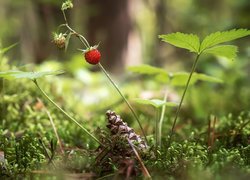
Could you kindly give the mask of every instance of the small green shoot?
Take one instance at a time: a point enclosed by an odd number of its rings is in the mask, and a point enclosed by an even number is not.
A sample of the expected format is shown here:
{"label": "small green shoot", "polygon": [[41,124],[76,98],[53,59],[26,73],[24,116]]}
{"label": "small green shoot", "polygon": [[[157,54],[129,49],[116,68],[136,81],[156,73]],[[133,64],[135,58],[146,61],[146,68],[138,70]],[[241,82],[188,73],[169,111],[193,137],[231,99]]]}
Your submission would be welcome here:
{"label": "small green shoot", "polygon": [[136,98],[138,99],[133,100],[137,103],[145,105],[149,105],[153,106],[156,110],[155,128],[155,145],[156,149],[161,146],[161,141],[162,133],[161,135],[162,129],[162,123],[159,113],[160,115],[160,108],[165,107],[174,107],[178,106],[178,104],[173,102],[166,102],[165,100],[155,99],[150,99],[152,100],[146,99],[142,99]]}
{"label": "small green shoot", "polygon": [[158,99],[150,99],[152,100],[146,99],[140,99],[138,98],[134,100],[135,102],[140,104],[147,105],[151,105],[156,108],[160,108],[165,105],[166,106],[171,107],[175,107],[179,104],[172,102],[166,102],[162,100]]}

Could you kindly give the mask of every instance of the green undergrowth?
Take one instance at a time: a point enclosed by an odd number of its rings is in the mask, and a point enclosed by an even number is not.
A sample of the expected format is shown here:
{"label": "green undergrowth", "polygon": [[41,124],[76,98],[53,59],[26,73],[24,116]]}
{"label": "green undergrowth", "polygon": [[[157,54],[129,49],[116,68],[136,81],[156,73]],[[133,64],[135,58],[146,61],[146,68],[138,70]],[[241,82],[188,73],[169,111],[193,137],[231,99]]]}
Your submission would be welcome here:
{"label": "green undergrowth", "polygon": [[[242,115],[236,118],[228,117],[224,117],[224,121],[217,126],[225,128],[224,130],[219,130],[218,134],[221,134],[210,147],[207,143],[208,142],[207,135],[203,135],[192,132],[189,138],[185,140],[177,138],[175,140],[169,148],[166,143],[161,150],[158,151],[157,157],[147,161],[147,166],[152,168],[150,172],[154,172],[155,176],[161,179],[163,177],[167,178],[172,177],[178,179],[195,179],[201,174],[203,179],[220,179],[222,178],[237,179],[239,173],[241,178],[246,179],[250,177],[250,166],[249,162],[250,158],[249,131],[249,127],[237,134],[230,133],[241,123],[233,123],[232,120],[237,120],[242,118]],[[249,113],[247,119],[250,118]]]}
{"label": "green undergrowth", "polygon": [[[0,160],[1,166],[0,178],[7,178],[17,177],[24,178],[53,178],[58,179],[63,178],[67,178],[69,174],[77,174],[81,173],[85,176],[95,177],[107,175],[107,179],[116,176],[112,174],[118,172],[116,165],[111,163],[113,167],[113,171],[106,174],[98,174],[99,170],[95,159],[98,154],[98,145],[90,139],[76,126],[70,122],[38,93],[34,85],[27,80],[23,80],[12,82],[5,80],[2,82],[4,86],[1,90],[1,99],[0,104],[1,110],[0,117],[1,121],[0,128],[0,150],[5,157]],[[212,116],[197,125],[192,121],[188,121],[184,123],[179,123],[170,146],[167,132],[163,131],[162,148],[155,152],[154,143],[154,139],[149,136],[151,146],[149,150],[141,154],[142,158],[152,177],[158,179],[196,179],[201,176],[205,179],[249,179],[250,175],[250,147],[249,143],[250,133],[250,112],[243,112],[237,115],[230,114],[225,116],[218,117]],[[39,81],[44,90],[62,107],[98,136],[103,136],[108,139],[105,116],[106,109],[101,108],[96,111],[95,117],[79,115],[79,110],[73,108],[74,103],[69,104],[67,98],[71,96],[67,91],[57,91],[57,85],[69,80],[71,78],[65,76],[54,77],[57,81],[53,81],[49,78],[44,78]],[[54,133],[47,114],[44,110],[44,106],[49,110],[57,128],[59,136],[63,144],[64,154],[61,153]],[[164,124],[164,129],[171,129],[172,119],[167,119],[167,123]],[[140,116],[145,127],[147,123],[150,123],[146,116]],[[130,123],[129,116],[126,112],[122,114],[123,119]],[[88,104],[81,104],[83,107],[82,112],[87,111]],[[117,98],[108,105],[116,104],[120,100]],[[126,109],[118,103],[118,105],[124,112]],[[146,133],[151,134],[152,130],[149,128]],[[77,83],[76,80],[71,79],[71,83]],[[210,128],[207,124],[210,119]],[[45,105],[39,104],[41,100]],[[73,102],[77,102],[73,97],[72,97]],[[137,178],[143,178],[141,174]]]}

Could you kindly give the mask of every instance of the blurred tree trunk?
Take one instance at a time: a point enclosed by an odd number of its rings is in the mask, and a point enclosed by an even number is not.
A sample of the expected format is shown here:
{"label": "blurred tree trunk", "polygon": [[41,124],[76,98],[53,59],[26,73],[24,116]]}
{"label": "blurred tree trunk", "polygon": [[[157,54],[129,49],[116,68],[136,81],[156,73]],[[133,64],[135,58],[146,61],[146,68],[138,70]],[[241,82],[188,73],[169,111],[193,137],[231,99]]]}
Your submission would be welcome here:
{"label": "blurred tree trunk", "polygon": [[157,0],[155,6],[156,18],[156,22],[157,26],[156,29],[155,36],[157,39],[155,43],[154,49],[155,53],[154,60],[153,64],[157,66],[162,66],[163,64],[163,59],[166,58],[166,50],[165,46],[163,46],[161,41],[158,39],[158,35],[162,34],[166,34],[169,33],[170,29],[171,29],[170,24],[167,19],[167,1],[165,0]]}
{"label": "blurred tree trunk", "polygon": [[90,17],[89,18],[87,23],[88,31],[88,39],[92,45],[98,44],[100,41],[100,49],[102,52],[102,64],[108,69],[112,72],[117,74],[121,72],[124,68],[124,57],[127,49],[129,34],[131,30],[131,19],[129,15],[129,2],[131,1],[125,0],[104,0],[106,1],[98,0],[89,0],[87,1],[90,12],[88,13]]}
{"label": "blurred tree trunk", "polygon": [[25,9],[23,18],[23,25],[21,31],[21,38],[22,52],[23,58],[27,61],[33,61],[36,63],[41,63],[42,61],[50,56],[52,52],[56,52],[54,47],[52,43],[51,44],[52,38],[52,30],[54,30],[57,25],[63,22],[61,16],[60,7],[47,3],[42,3],[38,1],[26,2]]}

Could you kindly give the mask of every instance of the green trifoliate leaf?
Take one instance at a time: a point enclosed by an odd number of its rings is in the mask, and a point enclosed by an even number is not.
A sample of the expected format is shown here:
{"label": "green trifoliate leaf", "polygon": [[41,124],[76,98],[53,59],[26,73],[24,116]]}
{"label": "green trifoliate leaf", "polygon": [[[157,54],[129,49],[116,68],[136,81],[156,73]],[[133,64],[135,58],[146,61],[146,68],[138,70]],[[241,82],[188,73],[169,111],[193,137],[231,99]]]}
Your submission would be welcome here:
{"label": "green trifoliate leaf", "polygon": [[164,69],[155,67],[153,66],[148,65],[144,64],[137,66],[132,66],[128,67],[128,70],[135,73],[143,74],[147,75],[162,74],[166,74],[166,75],[168,74]]}
{"label": "green trifoliate leaf", "polygon": [[203,53],[211,54],[217,56],[224,57],[230,60],[234,60],[237,56],[238,49],[237,46],[231,45],[217,45],[219,46],[215,46],[204,50]]}
{"label": "green trifoliate leaf", "polygon": [[244,29],[232,29],[232,30],[220,32],[216,32],[209,35],[205,37],[201,44],[200,51],[202,51],[208,48],[218,44],[230,41],[243,37],[250,35],[250,30]]}
{"label": "green trifoliate leaf", "polygon": [[14,71],[10,71],[0,72],[0,78],[11,79],[16,79],[25,78],[33,80],[44,77],[45,76],[52,75],[56,75],[64,73],[65,72],[60,70],[58,71],[52,71],[36,72],[30,72],[16,71],[12,70]]}
{"label": "green trifoliate leaf", "polygon": [[159,38],[163,39],[161,40],[163,41],[173,45],[177,47],[186,49],[192,52],[199,53],[200,43],[199,37],[197,35],[191,34],[186,34],[178,32],[177,33],[173,33],[164,35],[159,35]]}
{"label": "green trifoliate leaf", "polygon": [[138,104],[151,105],[155,107],[155,108],[159,108],[165,105],[165,106],[172,107],[178,106],[178,104],[173,102],[166,102],[162,100],[158,99],[150,99],[152,100],[146,99],[141,99],[137,98],[139,99],[135,99],[135,102],[140,103]]}

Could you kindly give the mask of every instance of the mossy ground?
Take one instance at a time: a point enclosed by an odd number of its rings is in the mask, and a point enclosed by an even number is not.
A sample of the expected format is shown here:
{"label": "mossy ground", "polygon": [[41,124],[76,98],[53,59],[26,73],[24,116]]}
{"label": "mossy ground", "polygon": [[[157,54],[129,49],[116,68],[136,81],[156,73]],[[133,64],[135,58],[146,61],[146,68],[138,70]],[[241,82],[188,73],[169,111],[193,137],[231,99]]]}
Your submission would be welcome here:
{"label": "mossy ground", "polygon": [[[96,158],[98,154],[98,145],[89,138],[84,132],[71,122],[43,98],[32,82],[27,80],[13,81],[1,80],[1,98],[0,105],[1,109],[0,118],[1,122],[0,127],[0,161],[1,165],[0,178],[45,178],[49,179],[72,178],[97,178],[101,176],[107,175],[106,180],[116,176],[119,171],[114,163],[111,162],[112,171],[105,174],[99,174],[101,167],[96,164]],[[155,150],[154,143],[154,139],[149,134],[149,150],[141,154],[144,163],[154,179],[199,179],[200,176],[203,179],[250,179],[250,112],[243,112],[231,115],[229,111],[227,115],[218,117],[212,116],[203,119],[203,122],[197,124],[192,120],[184,122],[183,117],[180,118],[172,143],[169,145],[168,132],[172,126],[171,118],[165,123],[161,149]],[[79,81],[75,80],[71,77],[61,77],[52,77],[39,80],[41,86],[62,108],[66,110],[83,124],[98,137],[106,138],[110,138],[108,130],[106,127],[107,121],[105,115],[106,110],[110,108],[114,108],[119,110],[124,120],[139,130],[133,121],[126,106],[122,105],[116,97],[107,107],[107,102],[99,108],[93,105],[89,106],[83,103],[80,103],[76,97],[72,96],[72,86],[79,87]],[[44,105],[51,114],[57,128],[59,136],[62,141],[64,154],[60,152],[55,134],[49,120],[48,116],[44,110]],[[145,127],[149,123],[146,112],[143,116],[143,109],[138,108],[142,115],[140,117]],[[6,63],[2,68],[8,69],[10,68]],[[152,129],[148,128],[147,133],[152,134]],[[143,178],[142,174],[138,174],[136,178]],[[62,91],[58,91],[58,87],[62,88]],[[169,111],[170,117],[173,112]],[[209,126],[207,121],[211,121]],[[39,104],[40,100],[43,104]]]}

